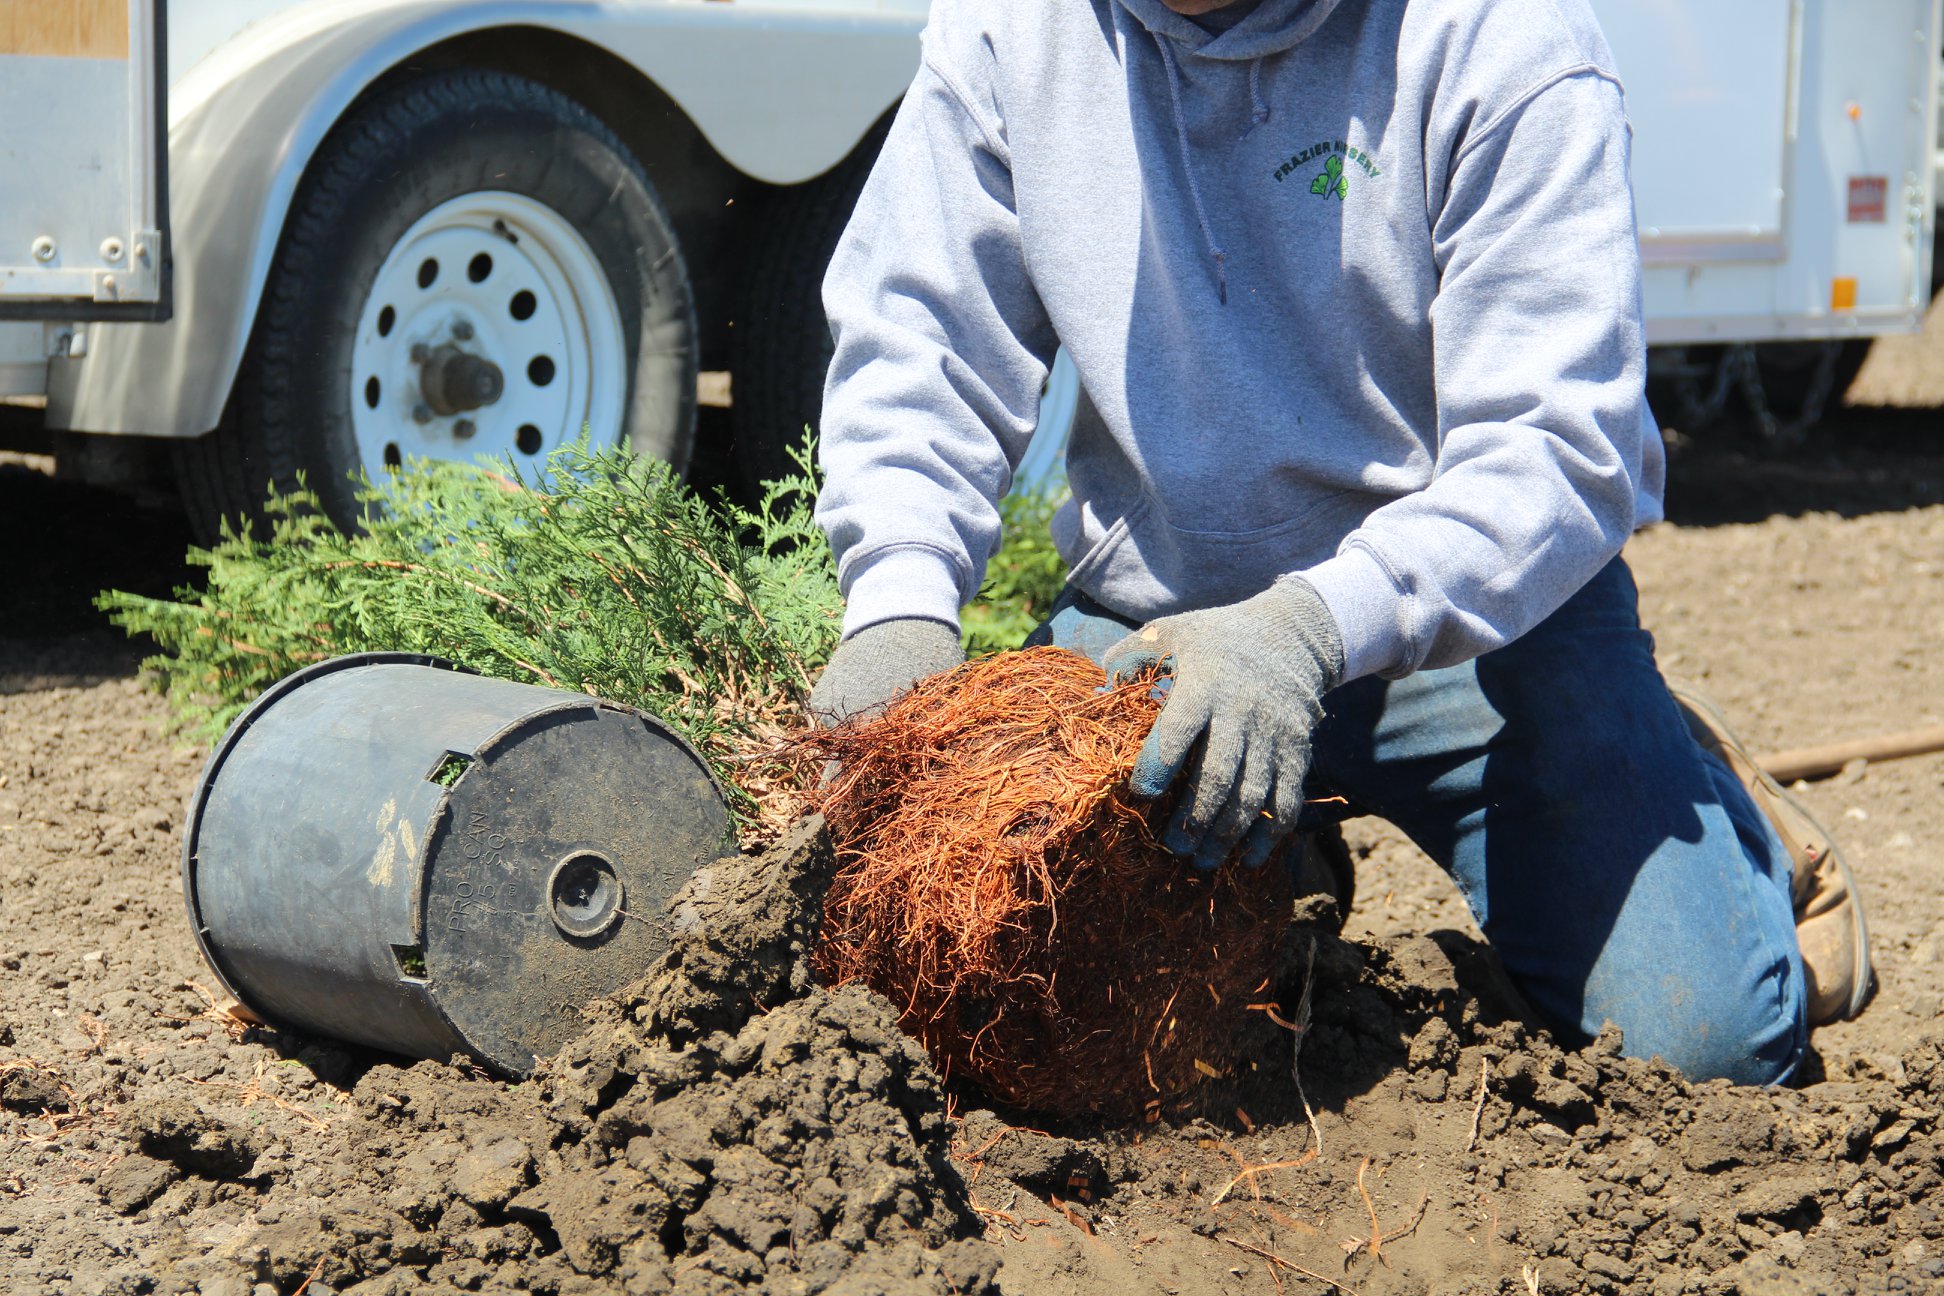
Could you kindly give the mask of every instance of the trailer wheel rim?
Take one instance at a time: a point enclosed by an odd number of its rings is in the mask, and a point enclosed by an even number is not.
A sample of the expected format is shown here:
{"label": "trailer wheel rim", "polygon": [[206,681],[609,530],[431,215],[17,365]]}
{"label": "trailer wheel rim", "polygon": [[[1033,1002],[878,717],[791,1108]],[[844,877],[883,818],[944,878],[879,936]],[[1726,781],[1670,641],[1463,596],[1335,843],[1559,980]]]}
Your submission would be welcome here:
{"label": "trailer wheel rim", "polygon": [[412,223],[379,267],[361,311],[350,373],[352,425],[361,467],[371,481],[413,458],[474,461],[483,457],[540,469],[547,455],[589,428],[598,443],[620,443],[626,402],[627,345],[613,288],[594,250],[575,227],[551,207],[526,196],[505,191],[477,191],[441,203]]}

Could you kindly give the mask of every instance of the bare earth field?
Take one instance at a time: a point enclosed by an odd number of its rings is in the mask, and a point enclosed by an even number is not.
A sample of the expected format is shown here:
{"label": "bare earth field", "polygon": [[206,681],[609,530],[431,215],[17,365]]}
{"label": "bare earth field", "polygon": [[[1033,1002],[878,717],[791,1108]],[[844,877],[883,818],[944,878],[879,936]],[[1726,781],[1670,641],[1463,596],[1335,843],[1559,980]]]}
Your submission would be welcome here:
{"label": "bare earth field", "polygon": [[[589,1033],[531,1083],[510,1087],[469,1068],[405,1062],[284,1031],[235,1029],[218,1014],[184,916],[178,869],[183,804],[203,756],[168,739],[137,676],[139,652],[99,625],[87,596],[105,585],[161,590],[178,578],[186,534],[174,519],[0,463],[0,542],[10,559],[0,631],[0,1291],[238,1295],[404,1291],[1208,1293],[1863,1293],[1944,1291],[1944,755],[1853,768],[1802,793],[1850,853],[1868,904],[1881,987],[1859,1020],[1819,1031],[1802,1083],[1779,1091],[1686,1084],[1654,1064],[1620,1059],[1614,1038],[1568,1054],[1524,1021],[1449,882],[1385,825],[1352,824],[1360,896],[1341,938],[1314,927],[1314,1018],[1300,1057],[1313,1128],[1290,1080],[1287,1036],[1264,1044],[1256,1073],[1212,1089],[1200,1113],[1140,1128],[1051,1128],[941,1088],[874,998],[805,984],[801,919],[817,891],[815,843],[723,869],[683,967],[589,1012]],[[1944,361],[1933,337],[1880,346],[1850,398],[1802,447],[1674,437],[1672,523],[1636,538],[1629,550],[1665,671],[1704,684],[1761,750],[1944,724]]]}

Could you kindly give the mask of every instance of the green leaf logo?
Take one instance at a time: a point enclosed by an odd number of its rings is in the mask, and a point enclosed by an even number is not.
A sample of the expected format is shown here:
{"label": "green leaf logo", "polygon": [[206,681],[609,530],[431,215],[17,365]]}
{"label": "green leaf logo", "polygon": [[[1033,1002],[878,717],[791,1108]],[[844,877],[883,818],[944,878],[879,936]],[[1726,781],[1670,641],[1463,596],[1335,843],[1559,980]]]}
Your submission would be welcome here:
{"label": "green leaf logo", "polygon": [[1343,173],[1343,163],[1339,157],[1332,155],[1326,161],[1323,172],[1318,174],[1313,180],[1309,190],[1313,195],[1327,197],[1333,194],[1340,200],[1347,198],[1348,188],[1347,178]]}

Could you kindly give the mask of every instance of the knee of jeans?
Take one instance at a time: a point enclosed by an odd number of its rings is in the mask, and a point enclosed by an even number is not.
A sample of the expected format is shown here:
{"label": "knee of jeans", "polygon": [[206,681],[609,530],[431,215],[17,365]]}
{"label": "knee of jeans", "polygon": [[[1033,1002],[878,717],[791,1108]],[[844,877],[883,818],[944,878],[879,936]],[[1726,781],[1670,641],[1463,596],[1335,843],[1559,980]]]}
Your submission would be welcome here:
{"label": "knee of jeans", "polygon": [[1107,652],[1122,639],[1140,627],[1137,623],[1109,611],[1069,586],[1054,603],[1047,618],[1027,636],[1022,647],[1058,646],[1088,657],[1098,665],[1103,664]]}
{"label": "knee of jeans", "polygon": [[1712,987],[1671,995],[1647,1021],[1636,1022],[1630,1032],[1622,1022],[1626,1054],[1638,1057],[1658,1056],[1690,1080],[1726,1079],[1739,1084],[1764,1085],[1784,1083],[1794,1075],[1807,1049],[1806,998],[1800,966],[1792,966],[1777,985],[1769,984],[1744,995],[1725,994]]}

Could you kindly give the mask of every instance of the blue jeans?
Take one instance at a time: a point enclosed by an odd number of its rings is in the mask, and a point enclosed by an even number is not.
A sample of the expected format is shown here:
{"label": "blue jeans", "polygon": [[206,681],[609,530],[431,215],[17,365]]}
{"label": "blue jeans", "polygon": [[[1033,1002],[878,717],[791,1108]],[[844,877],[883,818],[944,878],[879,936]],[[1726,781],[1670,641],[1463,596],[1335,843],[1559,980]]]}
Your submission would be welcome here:
{"label": "blue jeans", "polygon": [[[1623,1029],[1628,1054],[1661,1057],[1691,1078],[1773,1084],[1790,1078],[1807,1046],[1806,995],[1790,900],[1790,859],[1729,769],[1697,746],[1657,670],[1629,568],[1617,558],[1553,615],[1515,642],[1468,663],[1392,681],[1367,676],[1332,692],[1316,732],[1308,796],[1347,798],[1350,811],[1308,809],[1317,819],[1372,813],[1396,824],[1453,878],[1516,985],[1564,1042],[1582,1044],[1609,1021]],[[1054,642],[1099,659],[1133,624],[1070,589],[1029,642]]]}

